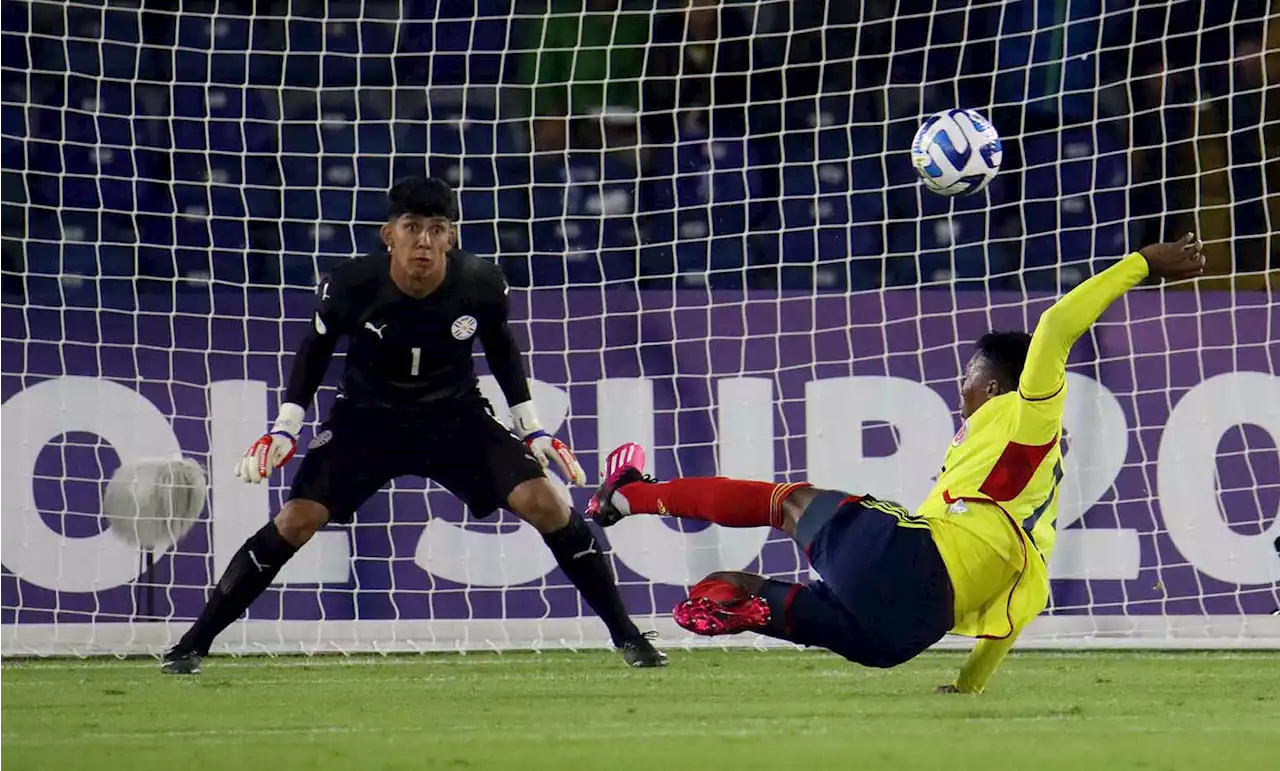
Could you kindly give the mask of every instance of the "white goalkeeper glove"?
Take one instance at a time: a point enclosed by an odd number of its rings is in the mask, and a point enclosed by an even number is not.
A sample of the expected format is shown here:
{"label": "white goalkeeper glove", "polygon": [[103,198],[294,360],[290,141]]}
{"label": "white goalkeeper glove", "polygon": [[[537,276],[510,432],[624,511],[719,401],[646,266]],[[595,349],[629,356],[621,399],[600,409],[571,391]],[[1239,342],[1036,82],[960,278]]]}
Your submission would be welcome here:
{"label": "white goalkeeper glove", "polygon": [[236,467],[236,476],[248,483],[260,483],[269,476],[273,470],[283,465],[294,455],[305,414],[304,408],[294,403],[283,403],[280,408],[277,418],[270,430],[250,446]]}
{"label": "white goalkeeper glove", "polygon": [[533,457],[545,468],[554,461],[566,482],[575,486],[585,485],[586,481],[585,473],[572,451],[565,443],[544,431],[535,413],[534,402],[530,401],[510,407],[515,431],[525,443]]}

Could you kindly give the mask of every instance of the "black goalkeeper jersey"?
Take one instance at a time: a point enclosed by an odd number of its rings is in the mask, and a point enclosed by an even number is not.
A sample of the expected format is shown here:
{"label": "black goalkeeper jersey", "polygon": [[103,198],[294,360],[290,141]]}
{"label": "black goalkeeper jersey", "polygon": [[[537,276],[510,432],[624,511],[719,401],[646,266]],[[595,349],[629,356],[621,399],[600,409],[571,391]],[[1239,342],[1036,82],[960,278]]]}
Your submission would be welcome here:
{"label": "black goalkeeper jersey", "polygon": [[448,252],[446,275],[439,288],[420,300],[402,293],[390,276],[390,256],[384,253],[352,258],[319,283],[308,335],[298,350],[286,389],[285,401],[307,407],[320,385],[339,338],[348,338],[345,368],[339,388],[341,397],[354,405],[406,409],[440,406],[449,400],[480,398],[473,362],[473,344],[479,338],[490,368],[511,405],[531,399],[519,351],[508,325],[507,286],[499,266],[459,249]]}

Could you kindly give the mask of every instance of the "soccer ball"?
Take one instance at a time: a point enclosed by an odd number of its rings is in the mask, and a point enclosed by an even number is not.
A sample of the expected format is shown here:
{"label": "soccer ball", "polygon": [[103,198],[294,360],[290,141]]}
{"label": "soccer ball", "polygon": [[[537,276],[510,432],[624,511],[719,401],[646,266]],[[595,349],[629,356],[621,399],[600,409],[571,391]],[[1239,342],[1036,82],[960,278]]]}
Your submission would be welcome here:
{"label": "soccer ball", "polygon": [[162,551],[175,544],[193,528],[204,508],[207,494],[207,480],[203,468],[193,460],[185,458],[153,458],[123,463],[107,485],[102,502],[102,510],[113,534],[130,545],[146,551]]}
{"label": "soccer ball", "polygon": [[916,134],[911,145],[912,162],[925,187],[933,192],[948,196],[973,194],[985,188],[999,171],[1003,154],[1001,140],[994,127],[978,112],[966,109],[952,109],[935,114],[925,120]]}

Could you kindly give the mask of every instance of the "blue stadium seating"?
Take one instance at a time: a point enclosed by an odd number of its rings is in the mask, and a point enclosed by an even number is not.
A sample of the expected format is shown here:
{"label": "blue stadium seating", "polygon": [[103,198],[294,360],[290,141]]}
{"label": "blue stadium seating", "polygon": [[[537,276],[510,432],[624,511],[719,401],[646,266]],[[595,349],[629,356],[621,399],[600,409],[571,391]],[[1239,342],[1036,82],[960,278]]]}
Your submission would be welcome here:
{"label": "blue stadium seating", "polygon": [[[949,89],[926,89],[923,102],[883,123],[845,93],[811,95],[753,107],[747,124],[757,136],[749,141],[726,134],[683,138],[670,148],[650,148],[645,168],[639,170],[597,151],[546,164],[530,159],[526,126],[497,116],[500,102],[483,89],[441,89],[434,86],[498,84],[511,37],[510,0],[435,0],[413,6],[433,21],[400,23],[401,10],[359,0],[333,0],[323,5],[298,4],[284,24],[232,14],[178,14],[175,45],[142,48],[139,11],[98,2],[78,2],[65,8],[68,40],[23,35],[28,15],[5,8],[4,58],[59,75],[30,78],[32,105],[3,112],[6,203],[30,203],[26,221],[31,237],[70,244],[69,253],[36,251],[30,261],[115,276],[211,273],[216,281],[241,284],[258,270],[247,253],[269,254],[284,281],[307,285],[316,262],[373,244],[391,182],[408,173],[440,173],[459,187],[464,245],[482,254],[498,254],[534,283],[587,284],[682,274],[687,285],[742,286],[749,268],[778,262],[783,286],[858,289],[914,282],[945,274],[961,281],[1025,270],[1027,287],[1053,289],[1075,261],[1118,254],[1125,246],[1129,154],[1105,122],[1071,123],[1064,129],[1028,128],[1020,143],[1026,169],[1007,169],[983,195],[952,200],[922,193],[903,151],[932,101],[952,98]],[[895,24],[891,84],[951,79],[962,63],[950,49],[925,57],[925,45],[956,42],[960,29],[930,30],[925,17],[905,13]],[[1024,94],[1041,71],[1033,20],[1021,12],[1004,19],[1010,43],[998,52],[1003,67],[996,92]],[[423,85],[422,99],[380,103],[366,88]],[[1062,71],[1075,93],[1089,93],[1094,64],[1068,63]],[[1097,22],[1074,19],[1068,51],[1089,50]],[[1013,216],[1020,221],[1026,244],[988,244]],[[146,249],[131,251],[134,227]],[[93,251],[94,239],[120,245]]]}
{"label": "blue stadium seating", "polygon": [[30,46],[26,45],[28,28],[27,19],[27,6],[19,3],[0,3],[0,69],[16,72],[31,68],[31,60],[27,54]]}
{"label": "blue stadium seating", "polygon": [[246,17],[227,14],[222,14],[203,32],[195,25],[189,32],[192,36],[192,43],[204,43],[197,46],[223,54],[237,54],[252,50],[256,45],[260,46],[265,42],[261,39],[255,39],[251,20]]}
{"label": "blue stadium seating", "polygon": [[326,50],[331,53],[324,61],[324,83],[329,87],[353,85],[364,87],[390,86],[394,81],[393,56],[395,52],[395,29],[392,23],[374,20],[339,23],[331,22],[327,25],[330,33],[326,39]]}

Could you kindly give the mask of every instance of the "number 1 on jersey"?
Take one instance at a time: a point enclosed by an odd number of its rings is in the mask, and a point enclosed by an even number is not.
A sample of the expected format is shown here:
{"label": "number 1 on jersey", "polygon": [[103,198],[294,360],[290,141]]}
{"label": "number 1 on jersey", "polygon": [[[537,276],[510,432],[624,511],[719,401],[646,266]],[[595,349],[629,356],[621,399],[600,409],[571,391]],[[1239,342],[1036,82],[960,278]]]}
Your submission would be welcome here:
{"label": "number 1 on jersey", "polygon": [[411,376],[419,376],[421,353],[421,347],[414,347],[411,350],[412,361],[411,359]]}

